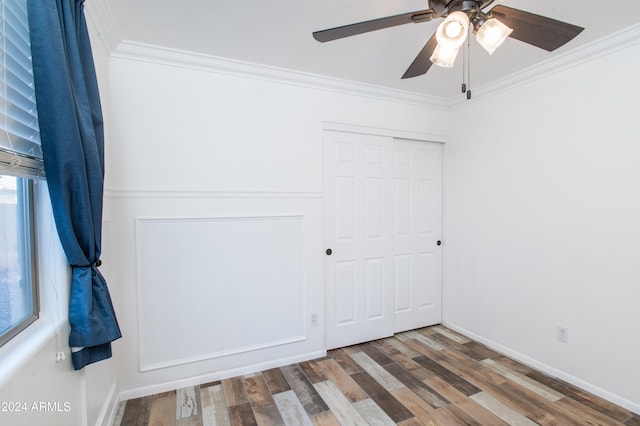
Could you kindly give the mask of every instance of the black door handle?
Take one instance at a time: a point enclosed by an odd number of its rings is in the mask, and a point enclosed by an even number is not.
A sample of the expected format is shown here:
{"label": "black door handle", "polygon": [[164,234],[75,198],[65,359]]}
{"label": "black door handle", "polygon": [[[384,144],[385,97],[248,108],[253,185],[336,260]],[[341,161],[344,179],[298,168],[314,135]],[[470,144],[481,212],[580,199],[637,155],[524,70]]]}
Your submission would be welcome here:
{"label": "black door handle", "polygon": [[332,250],[333,249],[329,248],[327,249],[326,250],[326,255],[330,256],[332,254]]}
{"label": "black door handle", "polygon": [[436,246],[441,246],[442,244],[442,243],[439,239],[436,244],[438,245]]}

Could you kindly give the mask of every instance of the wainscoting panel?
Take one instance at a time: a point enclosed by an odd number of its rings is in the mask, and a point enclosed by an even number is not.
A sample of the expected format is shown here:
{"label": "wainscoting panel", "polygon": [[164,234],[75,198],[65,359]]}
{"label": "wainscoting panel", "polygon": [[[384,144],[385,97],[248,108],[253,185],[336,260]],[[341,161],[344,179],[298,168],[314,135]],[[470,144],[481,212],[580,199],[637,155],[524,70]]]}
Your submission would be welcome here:
{"label": "wainscoting panel", "polygon": [[151,370],[271,347],[304,340],[307,332],[307,298],[304,262],[304,215],[285,216],[189,218],[140,218],[136,219],[139,347],[141,371]]}

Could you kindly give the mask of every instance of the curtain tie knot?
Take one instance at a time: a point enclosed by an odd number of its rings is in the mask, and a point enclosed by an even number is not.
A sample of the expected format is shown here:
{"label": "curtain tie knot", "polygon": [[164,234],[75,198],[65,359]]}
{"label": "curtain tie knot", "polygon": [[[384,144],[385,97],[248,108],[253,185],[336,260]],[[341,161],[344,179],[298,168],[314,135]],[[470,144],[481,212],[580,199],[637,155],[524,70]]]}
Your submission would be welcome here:
{"label": "curtain tie knot", "polygon": [[102,262],[99,258],[95,263],[87,265],[72,265],[74,269],[75,268],[87,268],[100,267],[102,264]]}

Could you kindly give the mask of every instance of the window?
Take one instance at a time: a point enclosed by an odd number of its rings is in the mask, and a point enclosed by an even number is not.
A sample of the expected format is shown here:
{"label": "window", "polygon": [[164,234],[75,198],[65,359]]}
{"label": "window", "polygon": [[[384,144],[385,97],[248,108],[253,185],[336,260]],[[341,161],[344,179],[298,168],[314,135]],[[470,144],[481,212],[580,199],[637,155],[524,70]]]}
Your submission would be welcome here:
{"label": "window", "polygon": [[31,59],[26,0],[0,0],[0,122],[0,345],[5,343],[38,318],[38,295],[37,289],[33,192],[34,179],[44,178]]}
{"label": "window", "polygon": [[7,176],[1,176],[0,181],[0,344],[3,344],[34,321],[38,314],[38,304],[35,265],[33,208],[32,195],[32,183],[30,179]]}

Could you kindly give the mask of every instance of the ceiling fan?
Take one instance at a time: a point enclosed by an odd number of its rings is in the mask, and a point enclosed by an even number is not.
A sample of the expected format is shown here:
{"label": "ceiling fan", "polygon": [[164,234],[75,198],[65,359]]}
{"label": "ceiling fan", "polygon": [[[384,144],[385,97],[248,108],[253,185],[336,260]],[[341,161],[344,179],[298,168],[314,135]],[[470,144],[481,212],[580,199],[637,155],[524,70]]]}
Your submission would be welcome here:
{"label": "ceiling fan", "polygon": [[584,28],[524,11],[501,5],[497,5],[487,12],[482,11],[492,4],[495,0],[428,0],[428,9],[371,20],[314,32],[313,36],[317,41],[326,42],[377,30],[410,23],[418,23],[430,21],[436,18],[445,18],[401,78],[410,78],[426,74],[433,64],[452,68],[460,47],[467,38],[470,26],[480,45],[491,54],[509,37],[516,39],[548,51],[552,51],[566,44],[582,32]]}

